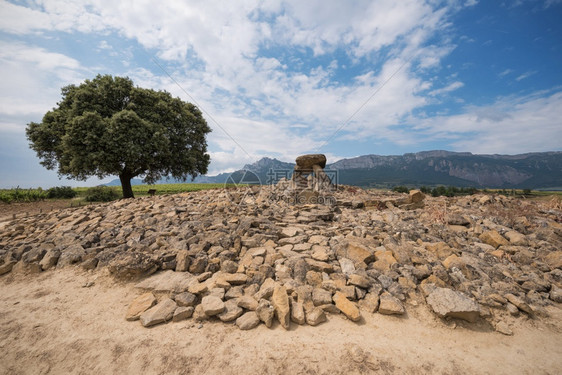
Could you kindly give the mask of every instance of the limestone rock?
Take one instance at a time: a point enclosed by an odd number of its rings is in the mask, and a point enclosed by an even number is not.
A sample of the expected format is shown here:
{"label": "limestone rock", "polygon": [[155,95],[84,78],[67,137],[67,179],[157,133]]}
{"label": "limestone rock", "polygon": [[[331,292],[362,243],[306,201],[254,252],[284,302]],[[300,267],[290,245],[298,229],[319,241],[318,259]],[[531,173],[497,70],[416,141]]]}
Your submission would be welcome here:
{"label": "limestone rock", "polygon": [[203,306],[200,304],[195,307],[195,308],[192,316],[194,321],[199,322],[201,322],[209,319],[209,315],[208,317],[203,309]]}
{"label": "limestone rock", "polygon": [[235,299],[230,299],[224,303],[224,307],[225,305],[224,311],[219,314],[218,317],[221,321],[226,322],[232,321],[238,318],[243,314],[243,310],[242,308],[238,306],[238,301]]}
{"label": "limestone rock", "polygon": [[305,322],[305,314],[303,304],[299,302],[293,302],[291,305],[291,320],[296,323],[300,325],[304,324]]}
{"label": "limestone rock", "polygon": [[483,242],[496,248],[503,245],[508,245],[509,243],[508,241],[495,230],[491,230],[481,234],[479,238]]}
{"label": "limestone rock", "polygon": [[176,255],[176,264],[175,271],[178,272],[184,272],[188,271],[191,262],[187,250],[180,250]]}
{"label": "limestone rock", "polygon": [[466,320],[470,322],[475,322],[478,318],[480,314],[480,308],[478,304],[463,293],[444,288],[436,287],[429,295],[426,300],[436,314],[441,318],[452,317]]}
{"label": "limestone rock", "polygon": [[321,323],[326,321],[327,319],[326,315],[324,311],[321,307],[316,307],[306,313],[306,322],[308,325],[315,326]]}
{"label": "limestone rock", "polygon": [[514,295],[510,293],[509,293],[505,295],[505,297],[509,302],[515,306],[520,310],[532,316],[534,315],[534,312],[532,308],[519,297]]}
{"label": "limestone rock", "polygon": [[57,249],[51,249],[50,251],[49,249],[40,262],[40,265],[43,271],[47,270],[55,266],[57,263],[59,259],[60,255],[60,251]]}
{"label": "limestone rock", "polygon": [[549,298],[553,301],[558,303],[562,303],[562,288],[557,287],[556,285],[552,285],[549,296]]}
{"label": "limestone rock", "polygon": [[141,314],[150,308],[156,305],[157,301],[156,297],[150,291],[139,296],[132,301],[127,311],[126,316],[126,320],[131,321],[138,320]]}
{"label": "limestone rock", "polygon": [[495,326],[495,330],[500,333],[506,335],[511,336],[513,335],[513,331],[510,328],[508,324],[502,321],[499,321]]}
{"label": "limestone rock", "polygon": [[194,307],[192,306],[184,306],[182,307],[177,307],[173,315],[172,320],[173,322],[177,322],[188,319],[192,316],[194,311]]}
{"label": "limestone rock", "polygon": [[[109,263],[108,268],[110,273],[115,277],[119,279],[134,279],[150,275],[158,270],[158,266],[155,260],[145,253],[120,253]],[[62,258],[63,264],[66,264],[66,257],[63,252],[57,264],[58,268]]]}
{"label": "limestone rock", "polygon": [[255,311],[251,311],[247,312],[236,320],[236,325],[242,330],[248,330],[252,329],[256,327],[260,324],[260,320],[258,316]]}
{"label": "limestone rock", "polygon": [[312,301],[316,307],[317,306],[332,303],[332,292],[329,291],[321,288],[314,288],[312,292]]}
{"label": "limestone rock", "polygon": [[373,313],[377,311],[379,307],[379,295],[374,293],[367,293],[363,299],[359,301],[359,307],[363,310],[370,313]]}
{"label": "limestone rock", "polygon": [[340,292],[336,292],[333,297],[333,300],[337,308],[349,319],[355,322],[360,321],[361,317],[359,310],[355,304],[347,299],[344,294]]}
{"label": "limestone rock", "polygon": [[266,299],[261,299],[258,304],[258,309],[257,307],[256,312],[260,320],[269,328],[272,326],[273,318],[275,313],[275,309],[274,308],[269,301],[265,300]]}
{"label": "limestone rock", "polygon": [[197,301],[197,296],[193,294],[188,292],[177,294],[174,299],[178,305],[178,306],[182,307],[195,306]]}
{"label": "limestone rock", "polygon": [[405,311],[404,307],[400,300],[389,293],[385,291],[380,297],[380,301],[378,309],[379,313],[387,315],[404,315]]}
{"label": "limestone rock", "polygon": [[348,282],[349,284],[357,286],[361,288],[368,289],[371,285],[371,281],[366,277],[361,275],[355,274],[353,274],[349,276]]}
{"label": "limestone rock", "polygon": [[165,298],[165,299],[140,315],[140,319],[141,323],[144,327],[148,327],[162,323],[164,323],[171,320],[175,311],[177,307],[175,302],[169,298]]}
{"label": "limestone rock", "polygon": [[258,301],[257,301],[252,297],[248,295],[247,296],[243,296],[238,299],[238,306],[248,310],[254,311],[257,309],[258,305]]}
{"label": "limestone rock", "polygon": [[225,307],[225,304],[218,296],[209,295],[202,298],[201,305],[206,315],[210,317],[211,316],[217,315],[224,311]]}
{"label": "limestone rock", "polygon": [[289,330],[290,322],[290,310],[289,301],[286,288],[280,285],[276,285],[271,298],[271,302],[275,310],[276,315],[282,327]]}
{"label": "limestone rock", "polygon": [[546,256],[545,261],[551,268],[552,269],[558,269],[556,268],[562,269],[562,251],[556,251],[551,253]]}

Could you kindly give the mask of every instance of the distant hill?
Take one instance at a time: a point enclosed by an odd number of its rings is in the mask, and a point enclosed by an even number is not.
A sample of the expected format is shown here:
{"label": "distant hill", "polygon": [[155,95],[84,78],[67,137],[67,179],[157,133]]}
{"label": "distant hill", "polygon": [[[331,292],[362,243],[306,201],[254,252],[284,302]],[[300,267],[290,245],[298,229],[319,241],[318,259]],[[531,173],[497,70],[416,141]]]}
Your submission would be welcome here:
{"label": "distant hill", "polygon": [[[399,185],[421,186],[450,185],[462,187],[472,186],[479,188],[559,189],[562,185],[562,152],[531,153],[516,155],[479,155],[466,152],[460,153],[439,150],[388,156],[367,155],[341,160],[326,166],[326,170],[336,171],[331,174],[337,176],[338,183],[366,187],[389,187]],[[208,182],[213,183],[236,182],[249,178],[250,174],[243,171],[251,171],[263,185],[284,176],[290,177],[294,164],[265,157],[254,163],[245,165],[242,169],[231,174],[225,173],[215,176],[201,176],[192,181],[198,183]],[[172,179],[161,183],[173,183]],[[110,184],[116,182],[119,186],[119,180],[114,180]]]}

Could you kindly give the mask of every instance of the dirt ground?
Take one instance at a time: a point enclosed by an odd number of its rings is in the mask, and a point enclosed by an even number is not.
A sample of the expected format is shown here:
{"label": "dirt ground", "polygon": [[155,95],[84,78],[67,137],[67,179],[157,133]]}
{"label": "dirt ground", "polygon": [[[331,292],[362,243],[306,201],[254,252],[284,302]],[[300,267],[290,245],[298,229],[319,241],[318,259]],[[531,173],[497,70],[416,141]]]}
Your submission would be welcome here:
{"label": "dirt ground", "polygon": [[128,322],[124,318],[128,305],[140,292],[130,284],[117,283],[101,271],[85,271],[72,267],[33,275],[10,274],[0,277],[0,374],[362,374],[366,373],[389,374],[562,374],[562,311],[558,308],[550,308],[551,317],[532,320],[522,317],[507,320],[514,332],[514,336],[503,336],[484,323],[473,324],[442,321],[429,312],[424,303],[417,306],[407,305],[408,316],[401,318],[375,314],[365,316],[364,322],[352,323],[341,316],[329,315],[329,321],[316,327],[293,325],[288,332],[276,324],[271,330],[262,325],[252,331],[241,331],[236,326],[219,322],[194,323],[191,319],[144,329],[139,322]]}

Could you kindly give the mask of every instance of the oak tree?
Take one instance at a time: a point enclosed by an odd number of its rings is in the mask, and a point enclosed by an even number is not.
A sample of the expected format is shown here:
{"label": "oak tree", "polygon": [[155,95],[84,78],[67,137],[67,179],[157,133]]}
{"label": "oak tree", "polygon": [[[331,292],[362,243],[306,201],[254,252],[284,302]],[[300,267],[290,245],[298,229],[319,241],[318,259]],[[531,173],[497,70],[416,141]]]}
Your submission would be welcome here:
{"label": "oak tree", "polygon": [[124,198],[134,197],[130,179],[141,175],[146,183],[153,183],[166,175],[182,180],[206,173],[210,158],[207,152],[206,134],[211,131],[198,107],[171,96],[168,92],[136,87],[129,78],[99,75],[91,80],[87,80],[79,85],[70,85],[62,88],[62,99],[55,108],[45,114],[41,123],[30,122],[25,130],[31,146],[47,169],[58,169],[58,175],[83,180],[95,175],[100,179],[114,174],[120,177]]}

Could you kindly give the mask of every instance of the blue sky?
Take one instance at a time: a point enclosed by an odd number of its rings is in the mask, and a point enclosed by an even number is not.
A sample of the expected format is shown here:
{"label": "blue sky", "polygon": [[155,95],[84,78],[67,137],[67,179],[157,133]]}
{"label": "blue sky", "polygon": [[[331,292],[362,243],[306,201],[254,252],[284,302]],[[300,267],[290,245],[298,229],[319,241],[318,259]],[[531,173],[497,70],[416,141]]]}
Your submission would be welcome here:
{"label": "blue sky", "polygon": [[38,120],[60,100],[60,88],[102,74],[129,76],[140,87],[167,90],[176,96],[199,105],[213,131],[208,138],[211,161],[209,174],[231,171],[266,156],[290,162],[299,154],[323,152],[330,161],[366,154],[386,155],[435,149],[504,154],[562,150],[562,0],[479,1],[475,0],[269,1],[111,1],[30,0],[0,2],[0,188],[97,184],[96,178],[83,182],[59,180],[55,171],[46,171],[28,145],[24,129],[29,122]]}

